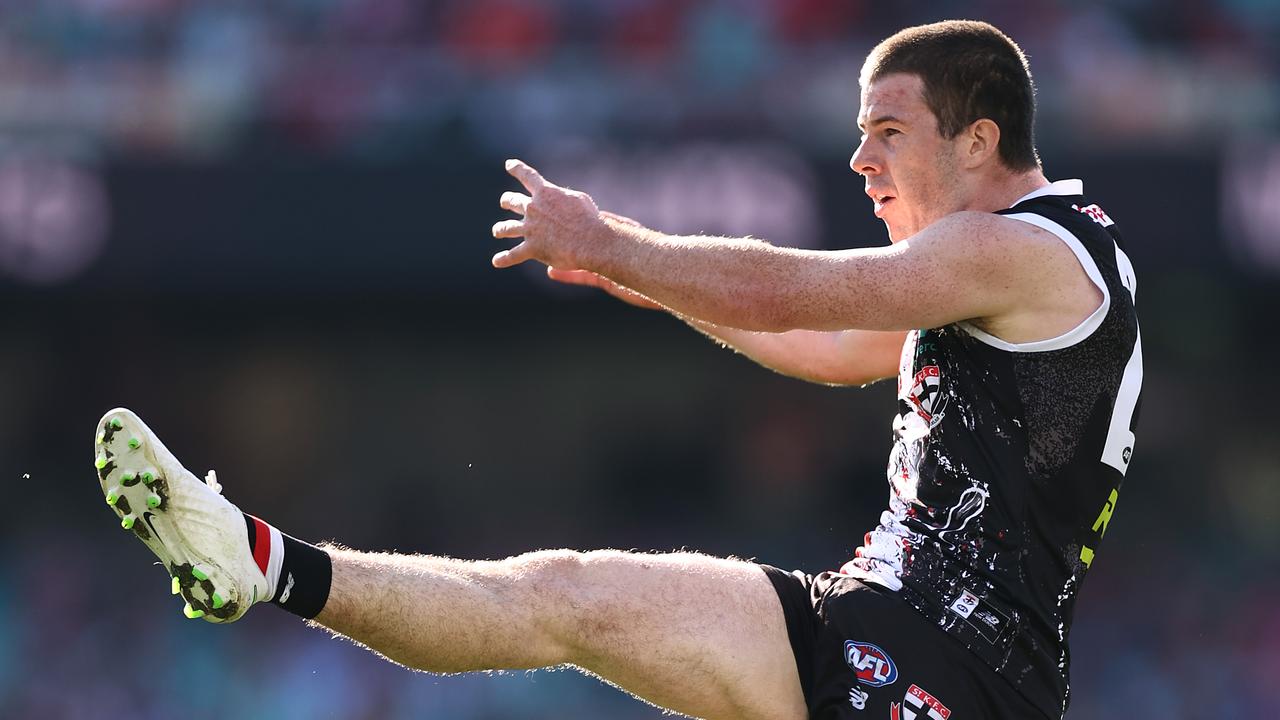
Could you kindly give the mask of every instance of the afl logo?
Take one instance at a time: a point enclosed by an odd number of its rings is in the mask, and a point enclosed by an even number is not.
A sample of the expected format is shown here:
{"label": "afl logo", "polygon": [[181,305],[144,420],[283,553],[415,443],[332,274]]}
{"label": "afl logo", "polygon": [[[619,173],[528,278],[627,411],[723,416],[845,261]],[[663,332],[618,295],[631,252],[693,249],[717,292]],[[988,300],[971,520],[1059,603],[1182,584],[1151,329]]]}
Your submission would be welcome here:
{"label": "afl logo", "polygon": [[854,671],[858,682],[871,687],[879,687],[891,684],[897,680],[898,672],[895,665],[886,652],[874,644],[851,641],[845,643],[845,658],[847,663]]}
{"label": "afl logo", "polygon": [[915,374],[914,381],[909,393],[908,398],[919,416],[932,426],[937,423],[946,404],[946,398],[941,391],[940,383],[941,379],[940,368],[934,364],[922,368]]}

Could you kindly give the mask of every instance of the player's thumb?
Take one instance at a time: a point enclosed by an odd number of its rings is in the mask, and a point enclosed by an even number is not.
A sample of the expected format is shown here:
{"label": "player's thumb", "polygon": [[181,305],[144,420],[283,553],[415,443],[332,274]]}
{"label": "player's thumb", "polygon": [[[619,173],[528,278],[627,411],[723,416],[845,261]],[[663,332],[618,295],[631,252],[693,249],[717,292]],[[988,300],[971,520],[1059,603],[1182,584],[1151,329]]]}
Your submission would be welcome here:
{"label": "player's thumb", "polygon": [[547,266],[547,275],[550,279],[565,284],[576,285],[599,286],[598,276],[589,271],[577,269],[566,269]]}
{"label": "player's thumb", "polygon": [[533,255],[532,251],[527,241],[523,241],[509,250],[500,252],[494,255],[491,262],[494,267],[499,269],[511,267],[532,259]]}

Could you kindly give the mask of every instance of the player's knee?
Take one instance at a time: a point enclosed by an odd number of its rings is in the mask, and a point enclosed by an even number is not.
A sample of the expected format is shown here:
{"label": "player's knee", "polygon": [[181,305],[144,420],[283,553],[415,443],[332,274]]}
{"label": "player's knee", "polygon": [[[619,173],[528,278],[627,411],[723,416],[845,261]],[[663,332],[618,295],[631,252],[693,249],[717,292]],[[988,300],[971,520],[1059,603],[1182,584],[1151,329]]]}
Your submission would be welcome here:
{"label": "player's knee", "polygon": [[569,611],[563,631],[572,651],[585,665],[592,666],[600,657],[615,655],[637,638],[652,631],[646,627],[649,608],[641,608],[642,598],[654,599],[663,595],[648,572],[651,568],[644,555],[614,550],[599,550],[580,554],[571,575],[566,575],[564,602]]}
{"label": "player's knee", "polygon": [[626,623],[626,598],[620,597],[626,582],[619,582],[617,569],[627,555],[619,551],[602,551],[582,552],[567,550],[555,550],[527,554],[515,559],[514,576],[536,600],[535,605],[541,609],[535,621],[541,632],[543,641],[554,646],[554,652],[565,662],[582,664],[593,656],[601,644],[616,636]]}
{"label": "player's knee", "polygon": [[575,662],[574,640],[568,631],[579,601],[577,596],[585,558],[584,553],[570,550],[548,550],[528,553],[503,561],[502,568],[513,609],[525,615],[531,636],[526,639],[538,649],[537,654],[549,664],[559,664]]}
{"label": "player's knee", "polygon": [[587,555],[579,551],[569,550],[545,550],[523,554],[505,561],[508,576],[541,597],[553,598],[571,588],[578,577]]}

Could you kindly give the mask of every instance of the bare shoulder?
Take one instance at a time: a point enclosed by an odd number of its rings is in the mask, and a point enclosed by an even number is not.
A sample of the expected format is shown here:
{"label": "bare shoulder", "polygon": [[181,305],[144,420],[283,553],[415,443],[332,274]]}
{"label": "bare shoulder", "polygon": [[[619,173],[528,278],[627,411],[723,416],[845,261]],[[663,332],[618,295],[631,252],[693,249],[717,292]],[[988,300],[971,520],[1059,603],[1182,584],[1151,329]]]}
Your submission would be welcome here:
{"label": "bare shoulder", "polygon": [[992,305],[996,310],[971,319],[973,323],[985,331],[1010,342],[1030,342],[1054,337],[1070,329],[1090,315],[1103,302],[1103,292],[1094,283],[1074,250],[1055,234],[1036,225],[994,213],[962,212],[948,216],[935,225],[940,226],[936,242],[948,245],[947,254],[962,257],[962,261],[980,281],[992,286],[1001,301]]}
{"label": "bare shoulder", "polygon": [[912,241],[938,244],[938,249],[976,259],[1003,262],[1010,259],[1016,260],[1023,252],[1035,256],[1047,252],[1055,254],[1065,250],[1067,258],[1074,255],[1053,233],[1035,225],[999,214],[976,211],[962,211],[947,215],[924,230]]}
{"label": "bare shoulder", "polygon": [[845,290],[843,300],[826,304],[837,308],[840,327],[884,331],[938,326],[966,320],[1013,343],[1027,335],[1040,333],[1042,326],[1057,328],[1063,316],[1089,315],[1079,310],[1090,303],[1096,308],[1101,297],[1072,251],[1062,240],[1044,229],[1010,218],[986,212],[957,212],[944,217],[913,236],[882,249],[840,251],[845,264],[833,264],[833,270],[846,274],[827,283]]}
{"label": "bare shoulder", "polygon": [[987,212],[964,211],[947,215],[913,237],[903,241],[904,250],[922,262],[930,262],[943,267],[954,282],[973,290],[979,289],[998,306],[1008,303],[1022,304],[1027,291],[1039,288],[1058,274],[1071,275],[1080,269],[1072,250],[1051,232],[1026,222]]}

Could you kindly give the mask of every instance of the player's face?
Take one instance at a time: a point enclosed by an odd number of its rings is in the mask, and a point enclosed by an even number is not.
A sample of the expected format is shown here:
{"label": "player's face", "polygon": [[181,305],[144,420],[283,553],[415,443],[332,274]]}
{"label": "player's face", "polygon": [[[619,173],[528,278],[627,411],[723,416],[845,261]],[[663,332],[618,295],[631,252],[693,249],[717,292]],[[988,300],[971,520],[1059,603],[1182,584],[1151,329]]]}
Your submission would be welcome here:
{"label": "player's face", "polygon": [[936,118],[924,101],[922,80],[916,75],[896,73],[881,77],[863,88],[858,124],[864,135],[850,162],[851,169],[865,177],[867,194],[873,199],[875,216],[884,220],[893,243],[909,237],[945,215],[963,208],[963,188],[958,175],[954,142],[939,135]]}

